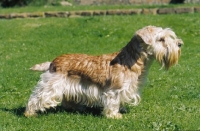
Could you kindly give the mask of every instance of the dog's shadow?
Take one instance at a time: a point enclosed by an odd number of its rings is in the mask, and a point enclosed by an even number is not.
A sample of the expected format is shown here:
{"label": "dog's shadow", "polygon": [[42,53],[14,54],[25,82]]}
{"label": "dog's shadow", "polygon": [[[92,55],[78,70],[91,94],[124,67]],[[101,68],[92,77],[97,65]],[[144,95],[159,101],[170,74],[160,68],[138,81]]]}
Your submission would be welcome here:
{"label": "dog's shadow", "polygon": [[[87,108],[83,111],[75,110],[67,110],[65,109],[61,106],[57,106],[56,108],[52,108],[48,109],[44,112],[37,112],[38,115],[46,115],[58,113],[62,112],[66,112],[72,114],[79,114],[86,115],[101,116],[101,111],[103,111],[99,108],[95,108],[85,107]],[[25,107],[19,107],[17,108],[10,109],[6,108],[0,108],[1,111],[8,112],[13,114],[19,117],[25,117],[24,115]]]}
{"label": "dog's shadow", "polygon": [[10,113],[20,117],[20,116],[24,116],[24,114],[23,114],[25,110],[25,107],[20,107],[18,108],[11,109],[5,108],[0,108],[1,111]]}
{"label": "dog's shadow", "polygon": [[[43,116],[41,115],[46,115],[59,113],[66,112],[72,114],[90,115],[95,116],[100,116],[98,117],[102,116],[101,111],[102,113],[102,108],[89,107],[85,107],[85,109],[83,110],[67,110],[65,109],[61,106],[57,106],[56,108],[52,108],[48,109],[44,112],[37,112],[37,114]],[[19,107],[17,108],[10,109],[6,108],[0,108],[1,111],[8,112],[13,114],[19,117],[25,117],[24,115],[25,107]],[[128,113],[129,111],[129,109],[127,108],[122,108],[121,110],[120,108],[120,113],[125,114],[123,113]]]}

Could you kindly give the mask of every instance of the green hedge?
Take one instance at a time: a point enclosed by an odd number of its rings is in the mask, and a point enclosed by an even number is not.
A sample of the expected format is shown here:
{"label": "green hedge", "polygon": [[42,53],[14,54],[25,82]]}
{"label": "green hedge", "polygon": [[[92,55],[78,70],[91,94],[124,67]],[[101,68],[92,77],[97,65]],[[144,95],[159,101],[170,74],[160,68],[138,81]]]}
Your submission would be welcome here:
{"label": "green hedge", "polygon": [[8,7],[21,6],[25,6],[29,5],[36,6],[51,5],[58,5],[61,0],[0,0],[0,3],[2,7]]}
{"label": "green hedge", "polygon": [[174,4],[180,3],[184,3],[184,0],[171,0],[170,4],[171,3],[176,3]]}

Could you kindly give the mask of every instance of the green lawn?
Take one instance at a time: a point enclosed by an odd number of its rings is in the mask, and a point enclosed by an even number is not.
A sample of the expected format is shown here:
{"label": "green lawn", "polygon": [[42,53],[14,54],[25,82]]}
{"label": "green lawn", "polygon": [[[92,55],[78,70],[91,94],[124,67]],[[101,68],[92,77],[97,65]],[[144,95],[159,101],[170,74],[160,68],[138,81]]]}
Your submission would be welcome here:
{"label": "green lawn", "polygon": [[200,5],[188,4],[177,4],[159,5],[103,5],[99,6],[91,5],[80,6],[82,5],[65,6],[53,6],[46,4],[48,5],[41,6],[43,5],[37,6],[32,5],[28,6],[22,7],[4,8],[0,7],[0,14],[17,13],[22,13],[26,12],[30,13],[35,12],[40,12],[57,11],[69,11],[86,10],[101,10],[118,9],[131,9],[154,8],[165,8],[182,7],[197,7]]}
{"label": "green lawn", "polygon": [[[68,130],[73,131],[80,130],[113,131],[146,130],[200,130],[200,67],[200,18],[200,14],[193,14],[171,15],[143,15],[121,16],[104,16],[94,17],[72,18],[50,18],[28,19],[14,19],[10,20],[0,19],[0,110],[0,131],[29,131],[33,130],[40,131]],[[119,120],[108,119],[102,116],[96,115],[91,112],[85,113],[75,113],[63,111],[60,107],[55,110],[51,110],[46,113],[42,114],[35,118],[27,118],[23,116],[24,109],[30,95],[40,76],[41,72],[33,72],[28,69],[33,65],[42,62],[49,61],[64,53],[85,53],[95,55],[119,51],[122,47],[126,45],[133,35],[135,31],[147,25],[152,25],[172,28],[176,33],[184,42],[182,49],[182,55],[178,65],[172,67],[169,71],[159,70],[160,66],[155,62],[150,70],[147,83],[141,92],[142,96],[142,101],[138,106],[134,107],[127,105],[129,112],[123,115],[123,119]]]}

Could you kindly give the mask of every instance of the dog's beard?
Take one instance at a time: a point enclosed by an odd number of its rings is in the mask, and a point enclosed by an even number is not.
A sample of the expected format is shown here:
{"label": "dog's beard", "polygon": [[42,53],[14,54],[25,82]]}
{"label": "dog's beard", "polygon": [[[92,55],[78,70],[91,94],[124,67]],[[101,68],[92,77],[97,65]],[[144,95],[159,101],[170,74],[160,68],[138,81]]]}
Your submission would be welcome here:
{"label": "dog's beard", "polygon": [[180,56],[180,52],[182,52],[180,50],[176,51],[169,51],[168,47],[167,50],[166,54],[163,58],[163,61],[162,61],[166,69],[168,69],[172,66],[178,63],[178,60]]}
{"label": "dog's beard", "polygon": [[159,47],[154,49],[154,53],[157,55],[155,56],[156,60],[161,64],[161,67],[162,65],[161,70],[164,66],[167,71],[170,67],[178,63],[178,60],[180,56],[181,52],[181,50],[177,47],[172,47],[173,45],[172,46],[164,47]]}

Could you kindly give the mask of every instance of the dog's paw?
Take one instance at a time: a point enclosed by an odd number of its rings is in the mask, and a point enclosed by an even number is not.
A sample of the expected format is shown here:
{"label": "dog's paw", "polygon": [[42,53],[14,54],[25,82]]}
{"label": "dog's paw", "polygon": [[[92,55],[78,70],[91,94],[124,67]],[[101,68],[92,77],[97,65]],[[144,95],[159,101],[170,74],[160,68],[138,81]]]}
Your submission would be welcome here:
{"label": "dog's paw", "polygon": [[34,113],[27,111],[24,112],[25,117],[36,117],[37,115],[37,113]]}
{"label": "dog's paw", "polygon": [[117,113],[113,114],[106,114],[104,115],[108,118],[115,119],[122,119],[122,114],[120,113]]}

